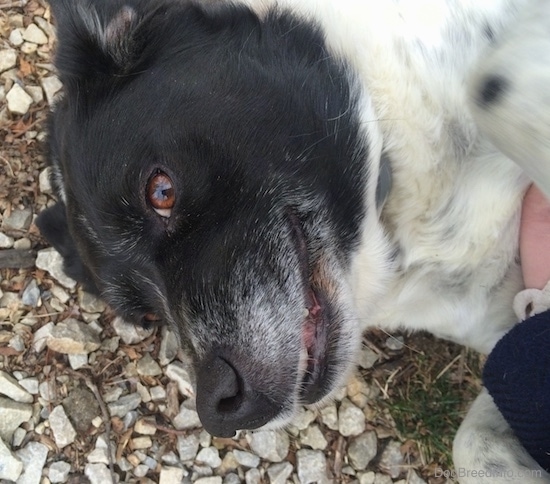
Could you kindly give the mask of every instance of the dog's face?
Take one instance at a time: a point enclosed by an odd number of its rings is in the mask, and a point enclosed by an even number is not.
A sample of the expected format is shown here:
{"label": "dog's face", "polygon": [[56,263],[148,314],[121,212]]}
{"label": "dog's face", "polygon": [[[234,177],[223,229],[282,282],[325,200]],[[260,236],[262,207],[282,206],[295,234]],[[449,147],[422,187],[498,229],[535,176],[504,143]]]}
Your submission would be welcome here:
{"label": "dog's face", "polygon": [[329,394],[342,381],[360,343],[360,330],[355,318],[346,277],[364,214],[365,148],[356,117],[356,99],[349,86],[344,67],[331,60],[316,29],[286,15],[269,15],[261,21],[247,10],[234,8],[207,12],[184,2],[99,2],[95,5],[69,0],[54,3],[59,35],[57,62],[66,93],[52,115],[50,141],[55,185],[61,201],[40,217],[39,226],[64,255],[70,273],[94,286],[121,316],[137,323],[165,322],[175,330],[183,348],[191,354],[197,375],[197,407],[205,428],[215,435],[230,436],[238,429],[286,422],[300,403],[315,403]]}

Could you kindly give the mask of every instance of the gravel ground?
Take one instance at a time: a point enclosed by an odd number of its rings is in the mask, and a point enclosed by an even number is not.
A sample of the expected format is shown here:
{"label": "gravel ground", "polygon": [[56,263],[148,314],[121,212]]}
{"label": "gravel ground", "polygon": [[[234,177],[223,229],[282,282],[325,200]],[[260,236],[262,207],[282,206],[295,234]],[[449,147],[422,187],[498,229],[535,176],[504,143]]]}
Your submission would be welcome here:
{"label": "gravel ground", "polygon": [[244,432],[231,439],[213,438],[201,428],[194,406],[194,391],[184,357],[173,344],[175,340],[167,329],[147,331],[138,329],[119,319],[100,301],[85,293],[62,272],[60,256],[45,244],[33,223],[36,214],[53,202],[43,155],[44,119],[49,106],[61,87],[50,58],[55,38],[48,6],[40,0],[0,1],[0,269],[0,483],[162,483],[195,482],[199,484],[352,482],[362,484],[399,482],[440,484],[446,479],[436,477],[439,463],[425,461],[419,444],[398,433],[385,403],[401,357],[409,347],[403,340],[375,331],[364,348],[358,370],[333,403],[319,410],[304,409],[291,427],[283,431]]}

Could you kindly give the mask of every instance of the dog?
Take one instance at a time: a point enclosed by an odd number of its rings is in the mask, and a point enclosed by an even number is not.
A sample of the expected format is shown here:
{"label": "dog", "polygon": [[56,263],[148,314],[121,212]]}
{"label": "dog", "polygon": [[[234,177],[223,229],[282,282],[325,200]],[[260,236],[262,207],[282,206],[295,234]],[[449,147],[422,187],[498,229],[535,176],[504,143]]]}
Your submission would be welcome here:
{"label": "dog", "polygon": [[[531,30],[550,21],[547,3],[527,0],[418,0],[411,2],[368,0],[204,0],[51,0],[59,37],[56,62],[65,91],[49,118],[51,178],[59,202],[42,213],[37,222],[43,234],[63,256],[67,273],[104,299],[123,317],[140,325],[167,324],[176,332],[181,346],[192,358],[197,380],[197,409],[204,427],[215,436],[232,436],[237,430],[286,425],[302,404],[321,404],[343,383],[354,365],[365,327],[423,330],[486,353],[516,322],[511,303],[523,286],[518,257],[518,232],[522,198],[533,176],[549,175],[549,101],[535,75],[549,76],[548,38]],[[550,479],[520,446],[485,390],[474,403],[454,441],[454,461],[462,482],[539,482]],[[524,99],[539,96],[526,110]],[[533,76],[522,76],[522,66],[528,66]]]}

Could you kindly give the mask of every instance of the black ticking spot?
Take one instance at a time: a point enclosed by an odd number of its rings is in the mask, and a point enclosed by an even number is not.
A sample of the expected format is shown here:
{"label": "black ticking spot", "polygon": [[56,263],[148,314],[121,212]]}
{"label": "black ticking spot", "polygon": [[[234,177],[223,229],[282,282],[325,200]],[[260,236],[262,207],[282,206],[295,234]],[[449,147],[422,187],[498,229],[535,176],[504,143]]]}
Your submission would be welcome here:
{"label": "black ticking spot", "polygon": [[487,78],[482,86],[480,93],[479,102],[480,104],[485,105],[492,104],[498,101],[499,99],[508,88],[508,81],[504,77],[497,75],[492,75]]}

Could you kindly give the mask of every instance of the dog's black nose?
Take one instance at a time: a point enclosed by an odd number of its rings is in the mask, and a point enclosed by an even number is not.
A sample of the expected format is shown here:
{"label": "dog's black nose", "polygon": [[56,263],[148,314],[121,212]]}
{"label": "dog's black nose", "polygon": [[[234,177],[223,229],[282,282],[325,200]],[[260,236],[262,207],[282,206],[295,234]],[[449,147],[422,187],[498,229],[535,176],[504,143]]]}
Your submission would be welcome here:
{"label": "dog's black nose", "polygon": [[221,437],[232,437],[238,429],[255,429],[264,425],[272,419],[279,413],[281,406],[256,390],[228,359],[212,353],[210,356],[202,360],[197,369],[197,397],[196,401],[198,414],[205,429],[211,434]]}

